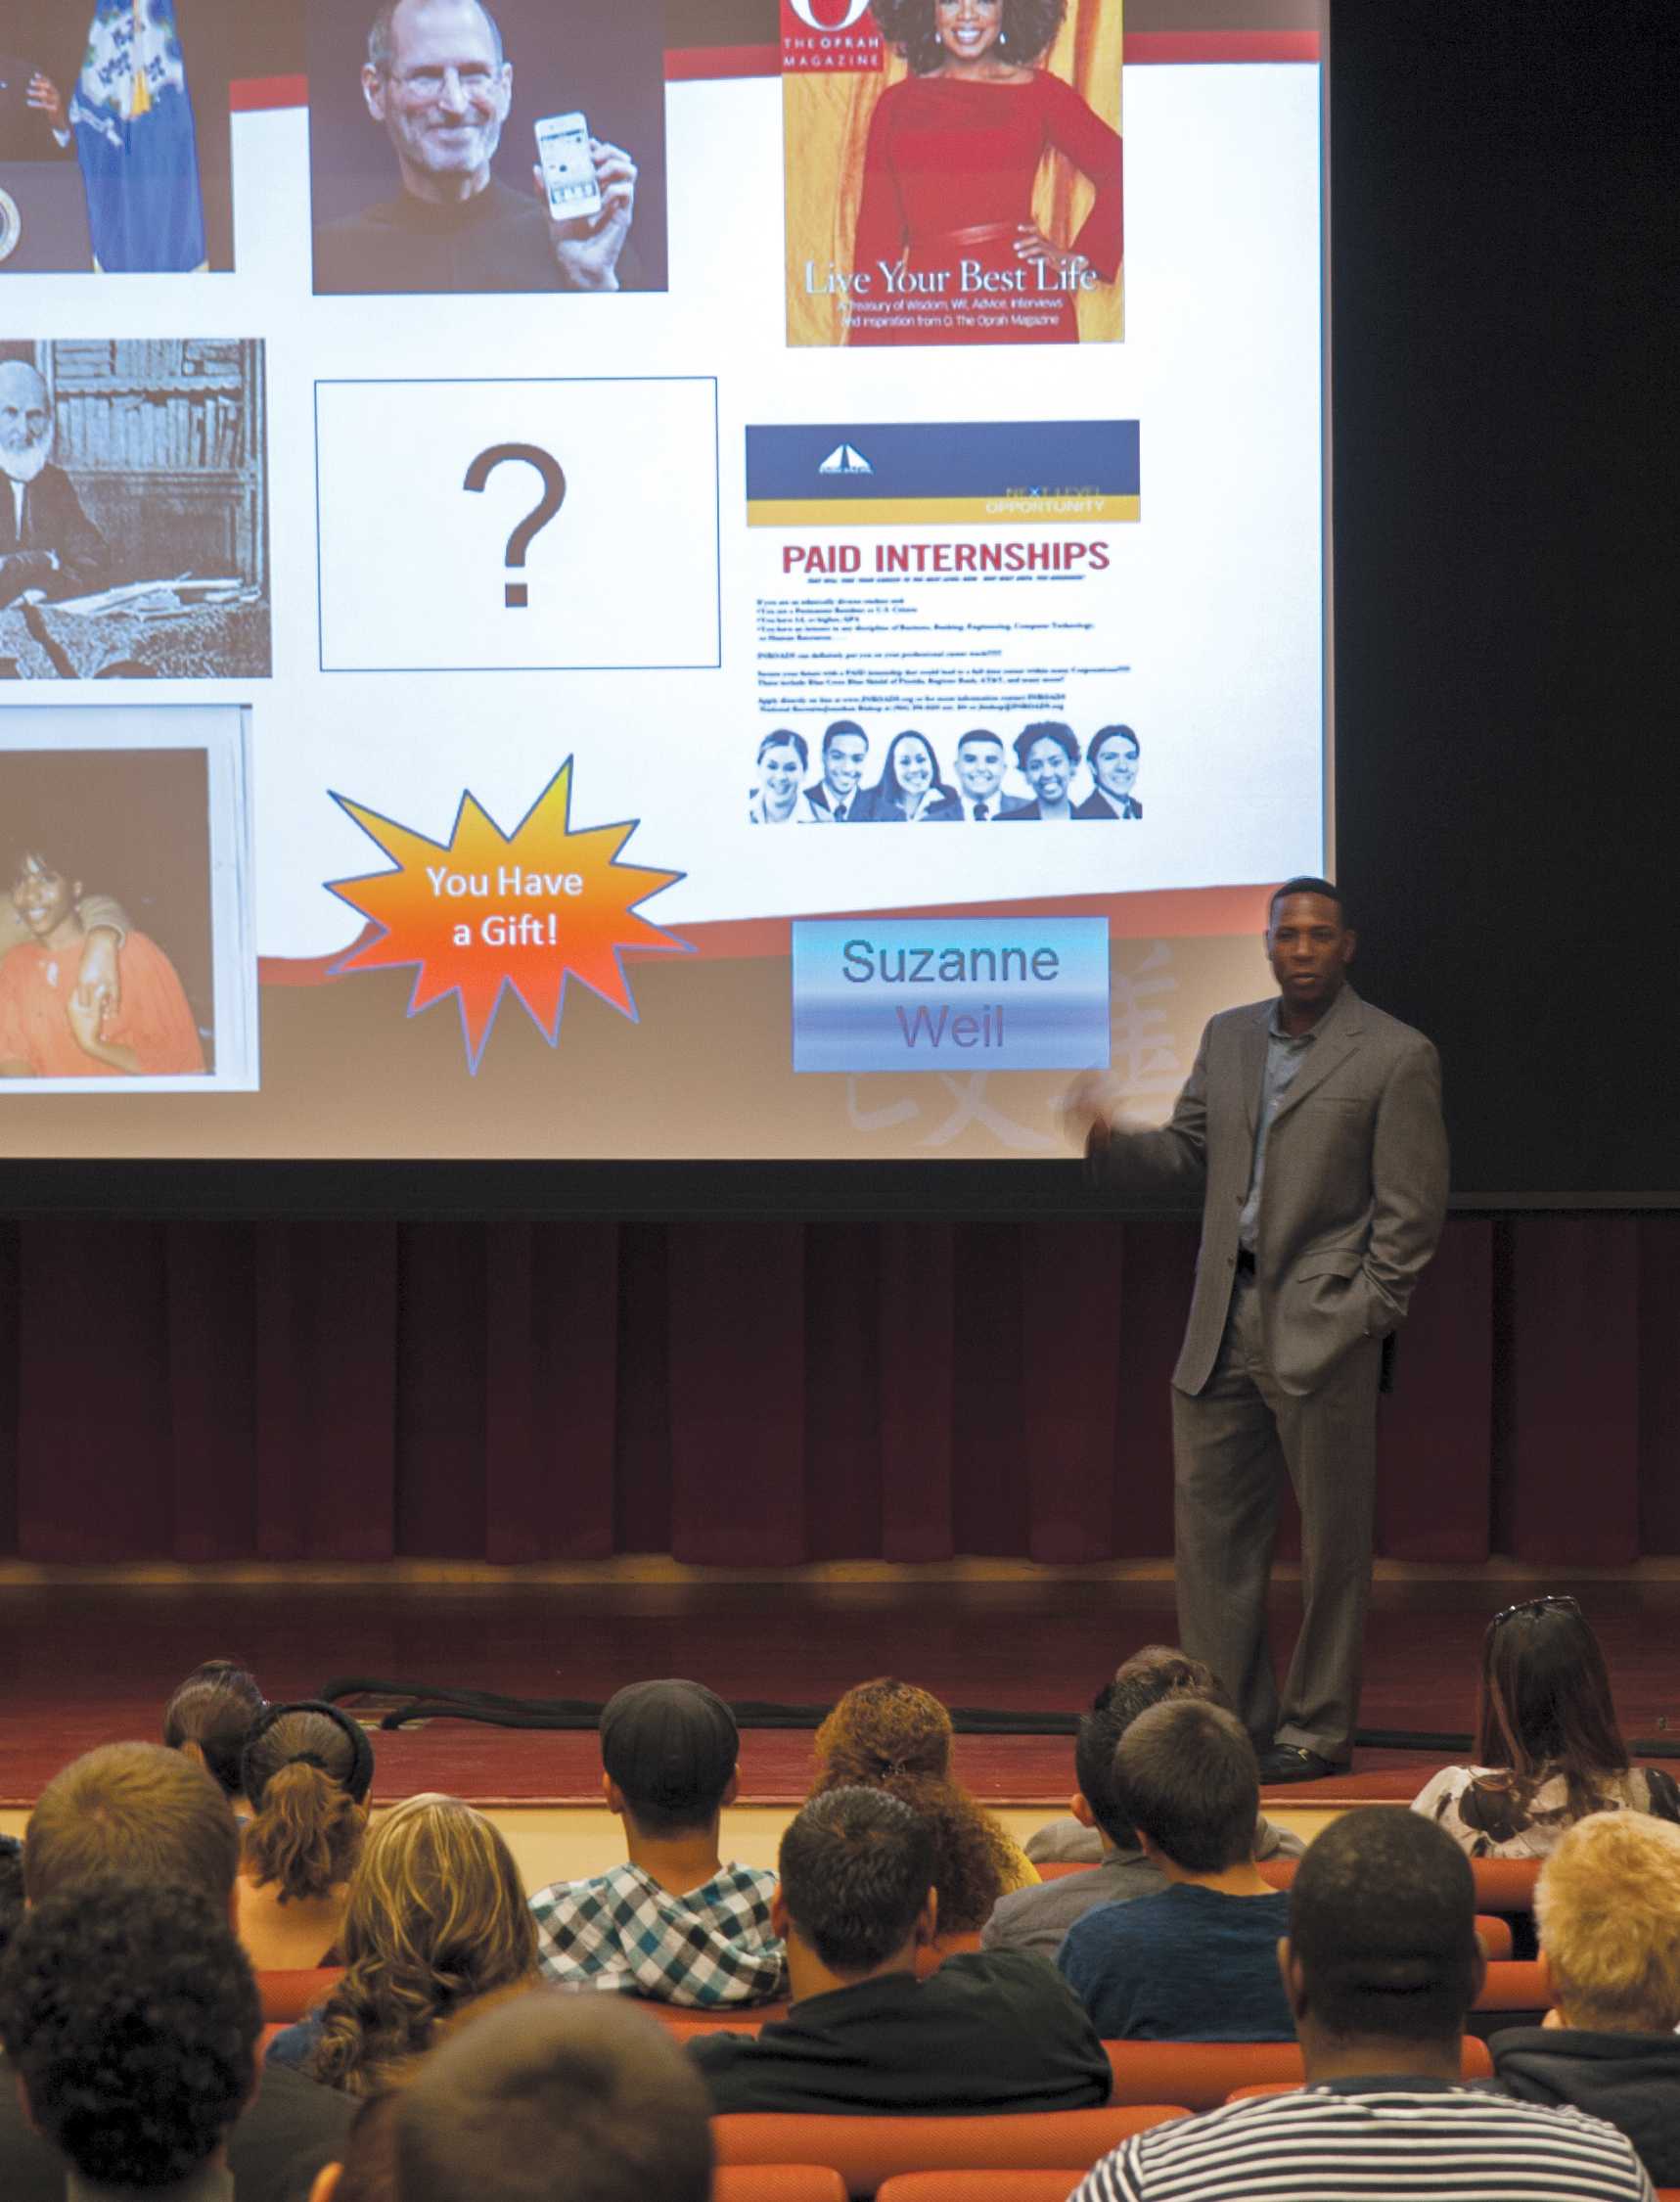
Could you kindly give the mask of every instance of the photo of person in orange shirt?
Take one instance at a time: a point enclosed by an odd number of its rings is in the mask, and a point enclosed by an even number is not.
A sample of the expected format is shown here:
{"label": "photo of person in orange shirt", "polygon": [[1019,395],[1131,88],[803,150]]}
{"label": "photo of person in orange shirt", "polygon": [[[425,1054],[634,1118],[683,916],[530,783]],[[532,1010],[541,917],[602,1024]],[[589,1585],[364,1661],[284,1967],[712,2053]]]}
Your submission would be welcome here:
{"label": "photo of person in orange shirt", "polygon": [[11,900],[30,936],[0,963],[0,1078],[157,1077],[204,1073],[204,1049],[186,994],[170,959],[150,938],[130,928],[116,952],[121,995],[116,1009],[77,986],[86,927],[79,907],[81,884],[45,851],[27,850],[18,860]]}

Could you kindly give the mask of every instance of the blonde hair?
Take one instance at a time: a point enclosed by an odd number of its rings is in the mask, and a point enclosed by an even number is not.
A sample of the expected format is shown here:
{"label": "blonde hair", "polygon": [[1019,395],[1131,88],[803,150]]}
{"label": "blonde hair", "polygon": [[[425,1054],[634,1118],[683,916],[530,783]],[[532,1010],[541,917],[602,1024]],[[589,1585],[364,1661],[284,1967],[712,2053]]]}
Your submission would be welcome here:
{"label": "blonde hair", "polygon": [[301,1708],[287,1712],[267,1726],[245,1755],[254,1812],[244,1833],[243,1859],[257,1886],[278,1884],[281,1902],[323,1898],[348,1878],[361,1853],[367,1814],[345,1786],[356,1770],[353,1747],[329,1716]]}
{"label": "blonde hair", "polygon": [[372,1824],[353,1879],[338,1944],[346,1971],[322,2007],[323,2031],[309,2069],[315,2079],[354,2094],[368,2094],[403,2080],[407,2066],[431,2045],[439,2025],[469,2002],[511,1983],[535,1979],[537,1959],[536,1931],[511,1852],[485,1816],[453,1797],[428,1792],[401,1803]]}
{"label": "blonde hair", "polygon": [[1566,1831],[1542,1867],[1535,1892],[1535,1927],[1566,2018],[1571,2025],[1609,2032],[1670,2033],[1680,2024],[1680,1828],[1632,1810],[1592,1813]]}

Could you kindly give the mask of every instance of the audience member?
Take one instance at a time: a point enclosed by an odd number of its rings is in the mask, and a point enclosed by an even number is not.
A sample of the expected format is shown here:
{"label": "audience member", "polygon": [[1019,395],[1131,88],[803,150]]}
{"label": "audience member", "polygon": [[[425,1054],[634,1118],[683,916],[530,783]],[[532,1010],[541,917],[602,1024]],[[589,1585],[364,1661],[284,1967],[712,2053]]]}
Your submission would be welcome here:
{"label": "audience member", "polygon": [[235,1662],[220,1659],[204,1662],[178,1685],[165,1707],[162,1723],[162,1743],[204,1766],[237,1809],[244,1800],[241,1760],[253,1722],[266,1707],[254,1675]]}
{"label": "audience member", "polygon": [[[490,2196],[510,2202],[707,2202],[711,2187],[712,2150],[706,2092],[681,2049],[652,2019],[617,2002],[537,1989],[471,2021],[428,2058],[393,2102],[394,2150],[401,2202],[478,2202]],[[349,2202],[341,2188],[334,2202]]]}
{"label": "audience member", "polygon": [[[1205,1663],[1193,1659],[1178,1647],[1151,1643],[1128,1656],[1115,1671],[1112,1682],[1123,1685],[1146,1675],[1161,1683],[1160,1696],[1182,1691],[1234,1710],[1229,1694]],[[1055,1818],[1033,1832],[1024,1846],[1024,1855],[1036,1865],[1052,1862],[1102,1863],[1110,1847],[1097,1826],[1071,1813]],[[1299,1837],[1271,1823],[1262,1812],[1256,1824],[1255,1858],[1299,1858],[1305,1846]],[[1105,1685],[1096,1701],[1099,1707],[1110,1685]]]}
{"label": "audience member", "polygon": [[278,2036],[268,2050],[268,2066],[291,2065],[349,2094],[366,2095],[402,2082],[433,2041],[440,2023],[497,1988],[536,1979],[536,1932],[513,1858],[499,1832],[485,1816],[455,1798],[430,1793],[407,1799],[373,1823],[351,1881],[338,1948],[345,1970],[315,2014]]}
{"label": "audience member", "polygon": [[953,1727],[946,1708],[927,1691],[891,1678],[877,1678],[846,1691],[818,1729],[814,1743],[819,1770],[812,1797],[840,1786],[882,1787],[910,1805],[932,1827],[936,1845],[933,1880],[939,1892],[941,1932],[970,1933],[981,1927],[1004,1892],[1038,1883],[1036,1870],[995,1818],[965,1793],[952,1777]]}
{"label": "audience member", "polygon": [[[226,1798],[202,1768],[159,1745],[125,1742],[91,1752],[66,1768],[44,1789],[27,1825],[23,1857],[25,1895],[33,1906],[89,1889],[116,1874],[138,1877],[151,1886],[192,1890],[232,1921],[239,1852],[239,1832]],[[270,2072],[228,2136],[227,2157],[241,2202],[296,2202],[323,2164],[340,2155],[348,2113],[344,2102],[292,2072]],[[25,2121],[15,2087],[0,2087],[0,2193],[7,2202],[63,2202],[66,2179],[57,2157]]]}
{"label": "audience member", "polygon": [[1567,1825],[1596,1812],[1631,1809],[1680,1822],[1680,1787],[1666,1771],[1633,1767],[1616,1720],[1606,1665],[1596,1636],[1572,1596],[1542,1596],[1521,1601],[1495,1615],[1485,1633],[1473,1766],[1449,1766],[1436,1773],[1413,1802],[1414,1811],[1435,1819],[1472,1857],[1544,1858]]}
{"label": "audience member", "polygon": [[372,1748],[360,1724],[327,1703],[304,1701],[266,1708],[252,1725],[242,1761],[242,1781],[253,1813],[244,1833],[238,1919],[240,1936],[254,1964],[263,1970],[314,1968],[331,1961],[342,1920],[349,1879],[362,1849],[373,1771]]}
{"label": "audience member", "polygon": [[1305,2064],[1305,2090],[1248,2100],[1140,2133],[1099,2163],[1075,2191],[1073,2202],[1163,2202],[1168,2195],[1203,2202],[1250,2202],[1258,2192],[1303,2202],[1355,2195],[1431,2202],[1442,2194],[1496,2197],[1508,2202],[1651,2202],[1652,2186],[1627,2138],[1581,2113],[1505,2100],[1460,2083],[1463,2025],[1485,1973],[1474,1927],[1474,1888],[1468,1862],[1439,1829],[1412,1814],[1382,1806],[1348,1812],[1310,1846],[1292,1888],[1289,1936],[1279,1954]]}
{"label": "audience member", "polygon": [[4,1954],[23,1911],[23,1846],[17,1838],[0,1835],[0,1958]]}
{"label": "audience member", "polygon": [[610,1812],[621,1818],[629,1860],[588,1880],[556,1880],[530,1899],[543,1976],[571,1989],[600,1989],[712,2009],[720,2003],[763,2003],[785,1992],[786,1970],[770,1915],[776,1876],[756,1865],[725,1865],[718,1854],[718,1827],[723,1807],[736,1801],[736,1763],[741,1737],[729,1706],[698,1681],[633,1682],[601,1708],[601,1783]]}
{"label": "audience member", "polygon": [[541,1969],[548,1979],[567,1986],[634,1994],[681,2005],[708,2007],[765,2001],[785,1993],[784,1952],[769,1920],[775,1874],[720,1860],[720,1814],[737,1794],[738,1728],[727,1705],[700,1683],[674,1678],[634,1683],[613,1696],[599,1720],[608,1808],[621,1820],[629,1861],[589,1879],[552,1884],[531,1899]]}
{"label": "audience member", "polygon": [[1289,1899],[1271,1890],[1251,1861],[1259,1784],[1254,1746],[1236,1716],[1202,1699],[1170,1698],[1134,1719],[1119,1740],[1113,1762],[1114,1792],[1146,1858],[1169,1884],[1159,1892],[1089,1911],[1069,1928],[1056,1959],[1104,2039],[1273,2041],[1290,2039],[1294,2029],[1277,1969],[1276,1945],[1288,1922]]}
{"label": "audience member", "polygon": [[935,1829],[907,1804],[878,1789],[841,1786],[810,1799],[783,1835],[774,1923],[787,1940],[794,2005],[787,2020],[768,2022],[756,2038],[723,2032],[690,2041],[718,2111],[963,2114],[1088,2108],[1106,2101],[1112,2082],[1108,2059],[1085,2014],[1043,1957],[1016,1950],[951,1957],[925,1980],[917,1979],[917,1952],[934,1940],[938,1911]]}
{"label": "audience member", "polygon": [[[1053,1958],[1072,1922],[1104,1904],[1159,1892],[1168,1885],[1163,1872],[1145,1854],[1117,1799],[1114,1784],[1114,1752],[1128,1724],[1145,1711],[1170,1697],[1193,1696],[1212,1701],[1217,1687],[1208,1669],[1166,1647],[1151,1646],[1099,1691],[1091,1711],[1081,1718],[1074,1753],[1078,1789],[1072,1801],[1072,1829],[1094,1832],[1101,1861],[1093,1872],[1069,1875],[1002,1896],[982,1931],[981,1947],[1034,1949]],[[1272,1827],[1261,1817],[1256,1824],[1256,1857],[1262,1830],[1272,1856],[1292,1845],[1291,1855],[1299,1855],[1301,1843]]]}
{"label": "audience member", "polygon": [[233,2191],[226,2165],[226,2137],[255,2087],[255,2046],[262,2021],[255,1980],[228,1921],[201,1893],[181,1886],[117,1877],[68,1890],[32,1907],[20,1926],[0,1974],[0,2035],[32,2124],[70,2172],[70,2201],[92,2193],[142,2191],[164,2202],[223,2202]]}
{"label": "audience member", "polygon": [[1680,2185],[1680,1829],[1638,1812],[1589,1814],[1564,1833],[1540,1871],[1534,1903],[1542,1951],[1557,2001],[1543,2027],[1512,2028],[1493,2036],[1490,2046],[1503,2091],[1525,2101],[1568,2105],[1607,2120],[1628,2135],[1657,2185]]}

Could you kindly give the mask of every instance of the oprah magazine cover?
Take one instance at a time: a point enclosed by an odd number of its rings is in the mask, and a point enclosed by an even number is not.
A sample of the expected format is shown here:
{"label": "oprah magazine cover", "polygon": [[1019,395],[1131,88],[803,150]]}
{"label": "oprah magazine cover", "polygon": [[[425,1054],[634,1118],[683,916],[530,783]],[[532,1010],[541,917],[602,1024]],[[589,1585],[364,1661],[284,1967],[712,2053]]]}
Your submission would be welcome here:
{"label": "oprah magazine cover", "polygon": [[1122,339],[1121,0],[782,0],[789,344],[804,346],[1112,343]]}

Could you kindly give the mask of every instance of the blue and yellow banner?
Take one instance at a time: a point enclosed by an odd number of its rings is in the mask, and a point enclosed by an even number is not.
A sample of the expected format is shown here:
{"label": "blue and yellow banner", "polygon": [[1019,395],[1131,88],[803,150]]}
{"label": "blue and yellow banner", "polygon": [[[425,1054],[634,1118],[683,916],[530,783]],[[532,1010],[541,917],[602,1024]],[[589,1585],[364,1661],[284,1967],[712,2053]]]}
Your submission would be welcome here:
{"label": "blue and yellow banner", "polygon": [[755,527],[1048,524],[1066,526],[1136,521],[1140,515],[1139,423],[1133,422],[922,423],[748,426],[747,433],[748,523]]}

